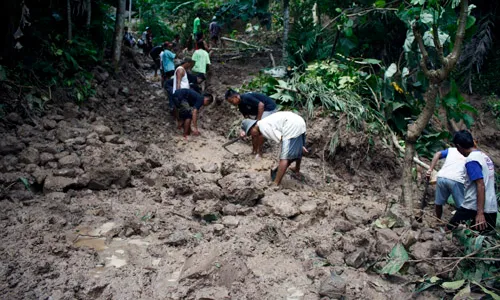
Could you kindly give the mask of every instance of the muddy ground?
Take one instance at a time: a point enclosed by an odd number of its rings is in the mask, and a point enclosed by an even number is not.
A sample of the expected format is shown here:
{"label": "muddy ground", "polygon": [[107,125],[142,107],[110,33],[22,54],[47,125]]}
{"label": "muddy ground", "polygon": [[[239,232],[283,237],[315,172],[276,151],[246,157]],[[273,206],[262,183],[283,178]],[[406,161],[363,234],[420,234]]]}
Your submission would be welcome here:
{"label": "muddy ground", "polygon": [[[200,121],[201,136],[184,140],[166,109],[166,98],[157,81],[142,77],[135,68],[125,65],[122,73],[115,79],[102,72],[97,75],[98,94],[81,107],[68,103],[54,103],[43,118],[30,121],[11,114],[1,126],[0,155],[0,183],[4,188],[0,205],[0,293],[3,299],[334,299],[406,299],[411,297],[414,286],[412,280],[441,271],[440,261],[433,265],[423,262],[410,265],[405,276],[382,277],[373,270],[397,242],[402,242],[415,259],[446,255],[456,250],[444,234],[423,224],[398,224],[392,229],[378,229],[372,223],[399,199],[400,165],[393,151],[380,146],[375,154],[368,154],[353,134],[339,149],[336,158],[323,160],[321,150],[329,136],[332,119],[308,120],[308,143],[314,151],[302,164],[305,178],[301,183],[287,175],[281,188],[271,187],[268,170],[276,165],[278,145],[268,145],[263,160],[253,160],[249,143],[241,142],[230,146],[237,156],[223,150],[221,145],[241,116],[225,101],[202,110]],[[215,58],[208,89],[221,101],[227,86],[239,86],[272,62],[264,55],[245,60],[223,62]],[[443,297],[440,291],[430,291],[418,296],[426,299]],[[29,191],[18,178],[26,178],[30,184]],[[397,214],[398,204],[391,207]]]}

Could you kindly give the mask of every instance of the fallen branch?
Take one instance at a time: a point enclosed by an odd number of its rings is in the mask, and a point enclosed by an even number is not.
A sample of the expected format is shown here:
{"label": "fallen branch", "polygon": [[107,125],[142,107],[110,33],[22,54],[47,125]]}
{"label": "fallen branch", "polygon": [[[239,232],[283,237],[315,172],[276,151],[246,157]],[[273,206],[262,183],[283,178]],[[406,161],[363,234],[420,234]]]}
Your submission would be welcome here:
{"label": "fallen branch", "polygon": [[250,48],[252,48],[267,51],[272,51],[271,49],[263,47],[250,44],[246,42],[233,39],[232,39],[225,37],[221,37],[221,39],[227,41],[235,43],[244,45]]}
{"label": "fallen branch", "polygon": [[[399,143],[397,138],[395,134],[392,134],[392,140],[395,147],[403,154],[404,154],[405,150]],[[413,159],[414,162],[420,166],[428,170],[430,167],[430,166],[423,162],[416,156]],[[435,172],[434,170],[433,172]],[[432,177],[434,177],[433,175]]]}

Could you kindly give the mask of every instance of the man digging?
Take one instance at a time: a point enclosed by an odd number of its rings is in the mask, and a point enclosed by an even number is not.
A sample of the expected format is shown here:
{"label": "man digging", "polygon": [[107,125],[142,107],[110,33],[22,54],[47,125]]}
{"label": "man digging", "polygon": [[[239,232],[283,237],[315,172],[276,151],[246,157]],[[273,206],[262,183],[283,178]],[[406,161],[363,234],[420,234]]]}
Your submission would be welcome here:
{"label": "man digging", "polygon": [[[191,131],[195,136],[200,134],[197,127],[197,119],[199,111],[202,106],[207,106],[213,102],[213,96],[209,94],[204,94],[203,96],[194,91],[190,89],[177,89],[173,95],[173,101],[175,105],[176,111],[176,115],[178,123],[178,128],[183,130],[183,135],[186,140],[187,136],[191,134]],[[193,126],[193,130],[191,130],[191,122]]]}
{"label": "man digging", "polygon": [[264,142],[264,138],[269,139],[281,144],[281,148],[278,168],[271,171],[271,177],[275,185],[279,185],[287,169],[293,161],[296,165],[292,170],[297,178],[301,178],[300,169],[301,160],[303,152],[308,153],[305,147],[305,141],[306,125],[304,119],[298,115],[292,112],[277,112],[261,120],[255,120],[247,119],[243,120],[241,127],[245,135],[252,134],[253,148],[254,153],[262,148],[262,143]]}

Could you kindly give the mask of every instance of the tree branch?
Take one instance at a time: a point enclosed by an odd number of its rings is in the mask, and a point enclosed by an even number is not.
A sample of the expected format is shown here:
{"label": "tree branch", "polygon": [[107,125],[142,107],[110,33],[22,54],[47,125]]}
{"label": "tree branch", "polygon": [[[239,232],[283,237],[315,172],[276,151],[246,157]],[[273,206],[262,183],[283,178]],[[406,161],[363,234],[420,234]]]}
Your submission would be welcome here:
{"label": "tree branch", "polygon": [[442,74],[447,76],[451,71],[457,62],[459,57],[460,51],[464,40],[466,28],[467,19],[468,15],[468,0],[461,0],[461,7],[459,19],[459,23],[452,52],[447,56],[448,63],[445,69],[444,69],[447,74]]}
{"label": "tree branch", "polygon": [[417,23],[416,21],[412,26],[413,33],[419,47],[420,51],[422,55],[422,59],[420,61],[420,65],[426,77],[431,78],[434,76],[429,70],[427,67],[429,59],[429,56],[424,44],[422,36],[418,28]]}
{"label": "tree branch", "polygon": [[442,67],[446,68],[447,62],[446,58],[444,57],[443,48],[439,39],[439,33],[437,24],[433,24],[432,27],[432,31],[434,43],[438,54],[439,59],[442,65]]}

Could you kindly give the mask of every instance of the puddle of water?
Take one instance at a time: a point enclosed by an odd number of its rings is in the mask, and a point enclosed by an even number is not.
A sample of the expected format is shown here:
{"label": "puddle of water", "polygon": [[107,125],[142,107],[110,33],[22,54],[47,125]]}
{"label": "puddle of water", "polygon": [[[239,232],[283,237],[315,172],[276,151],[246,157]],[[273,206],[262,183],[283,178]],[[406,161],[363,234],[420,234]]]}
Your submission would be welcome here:
{"label": "puddle of water", "polygon": [[97,228],[92,231],[91,231],[90,235],[95,236],[101,236],[107,233],[115,227],[116,223],[112,222],[108,222],[106,223],[105,223],[98,228]]}
{"label": "puddle of water", "polygon": [[73,244],[77,247],[83,247],[95,249],[97,251],[102,251],[108,248],[105,244],[105,239],[103,238],[93,238],[79,237],[75,243]]}

